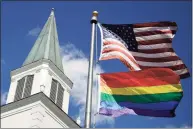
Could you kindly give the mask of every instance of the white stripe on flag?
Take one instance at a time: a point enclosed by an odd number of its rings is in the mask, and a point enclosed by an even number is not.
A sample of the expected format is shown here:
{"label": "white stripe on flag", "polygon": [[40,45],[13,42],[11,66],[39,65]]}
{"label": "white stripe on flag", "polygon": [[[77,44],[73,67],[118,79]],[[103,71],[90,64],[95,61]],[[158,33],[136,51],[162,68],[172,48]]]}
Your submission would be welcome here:
{"label": "white stripe on flag", "polygon": [[183,69],[174,71],[179,75],[183,74],[188,73],[188,72],[187,68]]}
{"label": "white stripe on flag", "polygon": [[107,50],[118,49],[120,50],[117,50],[117,51],[121,50],[125,52],[126,53],[127,53],[128,58],[131,58],[136,62],[135,58],[133,56],[128,49],[121,47],[115,44],[110,44],[112,45],[107,45],[103,46],[103,49],[101,50]]}
{"label": "white stripe on flag", "polygon": [[162,62],[151,62],[137,61],[138,64],[142,66],[148,66],[153,67],[151,66],[155,67],[159,67],[157,66],[162,67],[172,66],[184,64],[183,63],[181,60],[178,60],[176,61]]}
{"label": "white stripe on flag", "polygon": [[136,52],[131,52],[134,57],[136,56],[137,57],[152,58],[160,58],[164,57],[177,56],[174,52],[167,52],[152,54],[148,54]]}
{"label": "white stripe on flag", "polygon": [[177,30],[177,27],[171,26],[167,27],[147,27],[137,28],[133,28],[134,32],[137,33],[135,32],[140,32],[153,31],[160,30],[164,31],[173,30]]}
{"label": "white stripe on flag", "polygon": [[171,33],[167,34],[159,34],[155,35],[145,36],[136,37],[136,41],[142,41],[151,40],[162,39],[173,38],[173,34],[169,34]]}
{"label": "white stripe on flag", "polygon": [[105,38],[104,40],[103,38],[103,43],[106,42],[110,42],[112,44],[117,44],[123,47],[128,48],[126,46],[128,45],[123,45],[126,43],[123,43],[116,39],[109,38]]}
{"label": "white stripe on flag", "polygon": [[114,51],[112,52],[104,53],[101,55],[99,60],[103,60],[103,58],[111,58],[113,56],[114,57],[118,55],[120,56],[129,64],[136,70],[142,70],[138,67],[140,66],[138,66],[133,62],[126,56],[120,52],[116,51]]}
{"label": "white stripe on flag", "polygon": [[170,43],[161,43],[161,44],[147,45],[138,45],[138,49],[143,50],[149,50],[163,48],[172,48],[172,44]]}

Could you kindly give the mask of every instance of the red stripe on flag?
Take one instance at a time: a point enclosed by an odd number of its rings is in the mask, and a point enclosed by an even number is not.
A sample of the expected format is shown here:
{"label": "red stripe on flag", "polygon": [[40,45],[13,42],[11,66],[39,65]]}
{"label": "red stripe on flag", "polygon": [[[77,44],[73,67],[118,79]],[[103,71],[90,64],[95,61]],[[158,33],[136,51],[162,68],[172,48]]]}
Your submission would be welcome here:
{"label": "red stripe on flag", "polygon": [[115,41],[104,40],[103,42],[103,46],[108,45],[112,45],[110,44],[114,45],[113,44],[121,47],[127,49],[125,46],[125,45],[118,43]]}
{"label": "red stripe on flag", "polygon": [[[121,53],[128,57],[136,66],[138,66],[137,62],[132,58],[133,57],[129,55],[129,54],[122,50],[118,48],[113,48],[109,49],[103,49],[102,53],[106,53],[115,51],[116,53],[116,51]],[[125,50],[129,52],[126,48]]]}
{"label": "red stripe on flag", "polygon": [[157,31],[152,31],[140,32],[136,32],[135,35],[136,37],[145,36],[155,35],[160,34],[174,34],[177,32],[174,30],[155,30]]}
{"label": "red stripe on flag", "polygon": [[154,44],[167,43],[172,43],[172,39],[170,38],[165,38],[167,39],[162,39],[148,40],[142,41],[138,41],[138,44],[143,45],[150,45]]}
{"label": "red stripe on flag", "polygon": [[190,77],[190,73],[188,72],[189,73],[181,74],[180,77],[182,79],[189,77]]}
{"label": "red stripe on flag", "polygon": [[141,50],[143,49],[139,50],[137,51],[141,53],[152,54],[158,53],[169,52],[174,52],[173,48],[161,48],[159,49],[145,49]]}
{"label": "red stripe on flag", "polygon": [[114,88],[133,87],[142,87],[155,86],[171,84],[179,84],[180,82],[180,77],[175,73],[172,70],[164,68],[154,68],[150,69],[137,71],[126,72],[110,73],[106,73],[100,74],[102,83],[103,83],[109,86],[110,87]]}
{"label": "red stripe on flag", "polygon": [[101,58],[100,60],[105,60],[114,59],[118,59],[128,68],[132,71],[135,70],[124,58],[118,55],[112,55],[110,56]]}
{"label": "red stripe on flag", "polygon": [[161,57],[159,58],[150,58],[140,57],[134,56],[134,58],[138,61],[151,62],[149,63],[154,62],[166,62],[179,60],[179,57],[177,56]]}
{"label": "red stripe on flag", "polygon": [[[169,68],[175,71],[178,70],[184,69],[188,67],[185,66],[185,64],[179,64],[181,65],[168,66],[166,67],[162,66],[162,68]],[[145,69],[154,68],[160,68],[158,67],[144,66],[139,65],[141,69]]]}
{"label": "red stripe on flag", "polygon": [[143,23],[139,23],[133,24],[133,27],[136,28],[149,27],[163,27],[170,26],[174,26],[174,27],[178,25],[174,22],[171,22],[167,21],[165,22],[155,22]]}

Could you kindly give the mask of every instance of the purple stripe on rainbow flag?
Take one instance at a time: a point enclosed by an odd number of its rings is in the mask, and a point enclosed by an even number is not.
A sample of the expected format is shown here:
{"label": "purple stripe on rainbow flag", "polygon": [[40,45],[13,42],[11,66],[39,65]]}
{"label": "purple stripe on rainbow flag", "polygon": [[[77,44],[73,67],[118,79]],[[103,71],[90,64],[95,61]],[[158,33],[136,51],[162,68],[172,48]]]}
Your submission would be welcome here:
{"label": "purple stripe on rainbow flag", "polygon": [[116,110],[104,108],[100,108],[99,110],[99,114],[110,116],[114,117],[118,117],[119,116],[128,114],[135,115],[149,116],[156,117],[175,117],[175,115],[174,111],[166,110],[158,110],[160,111],[154,110],[138,109],[134,109],[124,108],[120,110]]}

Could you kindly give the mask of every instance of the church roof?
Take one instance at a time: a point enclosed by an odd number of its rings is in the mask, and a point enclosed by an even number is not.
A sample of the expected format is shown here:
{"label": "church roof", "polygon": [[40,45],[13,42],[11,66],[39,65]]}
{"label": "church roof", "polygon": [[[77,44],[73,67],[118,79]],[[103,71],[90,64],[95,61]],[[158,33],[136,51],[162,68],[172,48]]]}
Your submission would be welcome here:
{"label": "church roof", "polygon": [[23,66],[27,65],[42,59],[46,59],[52,61],[60,70],[60,71],[64,72],[63,68],[62,61],[60,54],[60,50],[58,37],[56,25],[56,22],[54,14],[54,9],[52,9],[51,13],[48,19],[40,33],[33,47],[27,57],[23,64]]}

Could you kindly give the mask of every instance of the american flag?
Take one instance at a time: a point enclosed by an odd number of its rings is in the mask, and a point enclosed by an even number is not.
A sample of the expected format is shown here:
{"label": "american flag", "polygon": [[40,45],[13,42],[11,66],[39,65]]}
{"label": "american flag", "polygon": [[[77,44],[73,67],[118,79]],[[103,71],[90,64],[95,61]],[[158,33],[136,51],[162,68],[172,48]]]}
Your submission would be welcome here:
{"label": "american flag", "polygon": [[175,22],[171,22],[165,21],[167,22],[156,22],[136,24],[97,24],[100,29],[102,41],[100,58],[98,59],[101,60],[118,59],[122,61],[130,70],[139,70],[156,67],[163,68],[169,68],[176,72],[181,78],[185,78],[190,76],[190,75],[186,66],[182,61],[177,55],[172,47],[172,40],[177,30],[177,25]]}

